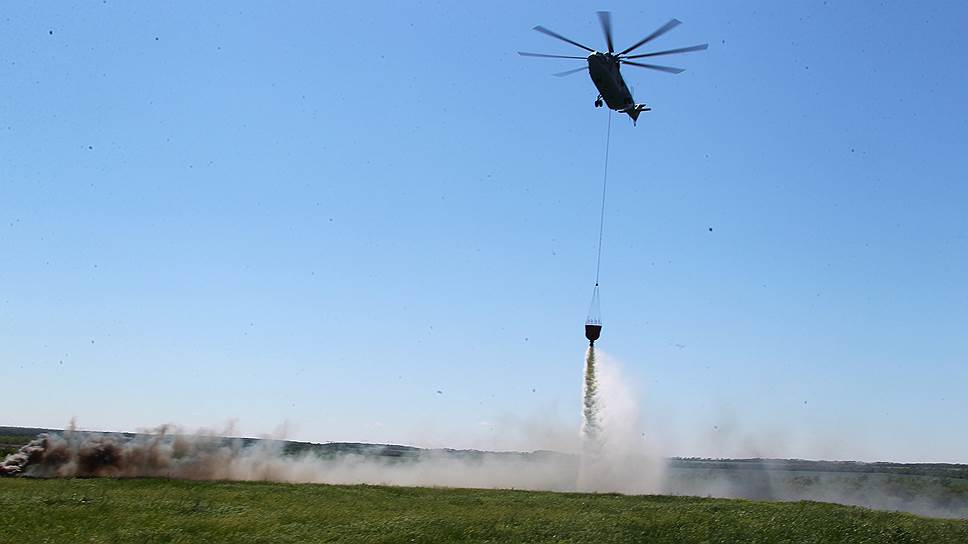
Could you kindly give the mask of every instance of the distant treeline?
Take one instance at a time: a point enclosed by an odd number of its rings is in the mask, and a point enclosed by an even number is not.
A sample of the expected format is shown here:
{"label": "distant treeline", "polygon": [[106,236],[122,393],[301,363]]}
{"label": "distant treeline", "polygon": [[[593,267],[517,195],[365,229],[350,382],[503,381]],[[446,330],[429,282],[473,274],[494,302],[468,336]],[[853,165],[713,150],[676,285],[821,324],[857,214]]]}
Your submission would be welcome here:
{"label": "distant treeline", "polygon": [[673,458],[669,460],[672,468],[693,468],[735,470],[772,470],[818,472],[876,473],[968,479],[968,465],[945,463],[912,463],[833,461],[819,461],[796,459],[771,459],[767,458],[731,459],[682,458]]}

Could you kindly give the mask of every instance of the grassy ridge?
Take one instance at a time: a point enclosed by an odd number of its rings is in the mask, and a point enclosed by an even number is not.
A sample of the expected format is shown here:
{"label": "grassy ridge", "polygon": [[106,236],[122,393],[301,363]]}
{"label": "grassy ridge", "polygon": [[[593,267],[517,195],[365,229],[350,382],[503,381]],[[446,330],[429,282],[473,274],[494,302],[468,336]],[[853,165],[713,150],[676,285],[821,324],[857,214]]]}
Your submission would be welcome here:
{"label": "grassy ridge", "polygon": [[33,439],[34,435],[19,434],[13,435],[0,434],[0,460],[1,462],[6,455],[16,452],[19,448]]}
{"label": "grassy ridge", "polygon": [[854,507],[809,502],[777,503],[676,497],[569,494],[542,492],[227,482],[196,482],[144,479],[41,480],[12,478],[0,480],[0,511],[4,511],[4,523],[0,525],[0,542],[293,542],[615,542],[694,543],[711,542],[790,543],[968,543],[968,521],[928,519],[906,514],[877,512]]}

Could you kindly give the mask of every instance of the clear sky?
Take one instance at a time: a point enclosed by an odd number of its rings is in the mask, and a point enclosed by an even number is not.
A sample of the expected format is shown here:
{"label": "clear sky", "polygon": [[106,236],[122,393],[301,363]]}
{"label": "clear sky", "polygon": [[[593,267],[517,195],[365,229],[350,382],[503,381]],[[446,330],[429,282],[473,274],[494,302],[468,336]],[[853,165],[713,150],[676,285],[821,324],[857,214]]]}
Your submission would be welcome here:
{"label": "clear sky", "polygon": [[[605,47],[593,8],[584,2],[507,3],[199,2],[108,2],[7,3],[0,16],[0,370],[4,403],[0,424],[61,427],[74,416],[82,428],[128,430],[169,422],[196,428],[237,420],[239,433],[258,434],[284,426],[292,439],[398,442],[453,447],[543,447],[521,428],[579,428],[584,315],[593,285],[606,110],[593,108],[596,91],[587,76],[549,77],[581,61],[522,58],[516,50],[575,55],[579,50],[530,30],[537,23],[595,47]],[[968,286],[968,188],[965,183],[968,88],[963,63],[968,6],[963,2],[643,2],[611,4],[617,46],[630,45],[674,16],[685,24],[649,45],[661,49],[710,42],[709,51],[662,59],[688,70],[677,76],[632,68],[623,71],[638,100],[653,106],[634,129],[626,117],[614,116],[602,281],[603,349],[623,364],[653,438],[668,454],[719,456],[757,453],[806,457],[968,462]]]}

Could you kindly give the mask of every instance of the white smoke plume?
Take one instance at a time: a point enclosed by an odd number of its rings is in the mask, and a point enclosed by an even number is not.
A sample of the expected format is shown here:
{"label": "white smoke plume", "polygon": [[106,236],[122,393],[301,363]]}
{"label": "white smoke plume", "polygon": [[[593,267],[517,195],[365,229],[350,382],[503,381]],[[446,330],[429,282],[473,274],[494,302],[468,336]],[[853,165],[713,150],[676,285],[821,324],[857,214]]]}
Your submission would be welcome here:
{"label": "white smoke plume", "polygon": [[582,445],[577,489],[587,491],[603,490],[638,494],[658,492],[661,488],[664,463],[656,448],[649,448],[638,405],[639,397],[625,378],[619,362],[591,346],[586,353],[584,379]]}

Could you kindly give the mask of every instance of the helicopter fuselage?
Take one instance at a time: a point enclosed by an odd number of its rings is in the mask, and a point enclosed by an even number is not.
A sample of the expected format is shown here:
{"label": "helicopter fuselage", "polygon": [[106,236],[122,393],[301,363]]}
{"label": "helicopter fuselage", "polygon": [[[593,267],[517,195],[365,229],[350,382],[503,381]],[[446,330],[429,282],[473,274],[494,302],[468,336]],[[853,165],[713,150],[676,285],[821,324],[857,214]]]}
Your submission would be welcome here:
{"label": "helicopter fuselage", "polygon": [[620,72],[619,63],[613,60],[609,53],[591,53],[587,58],[590,76],[605,103],[613,110],[622,110],[633,103],[633,98]]}
{"label": "helicopter fuselage", "polygon": [[589,75],[600,94],[600,98],[610,109],[628,114],[635,122],[640,111],[649,111],[643,104],[635,104],[633,97],[620,72],[620,66],[615,56],[609,53],[593,52],[587,58]]}

